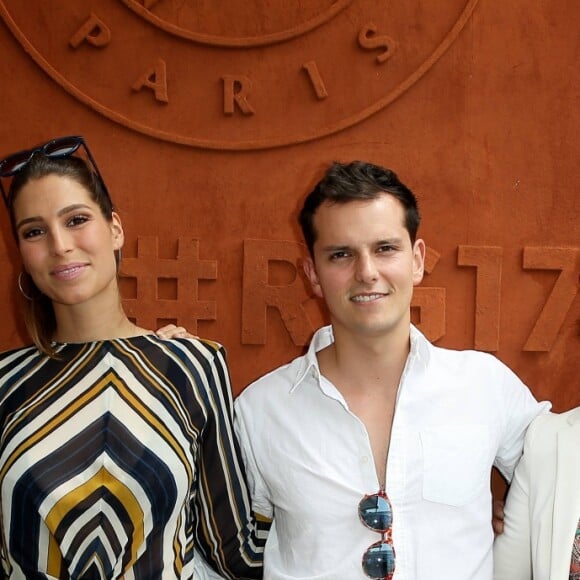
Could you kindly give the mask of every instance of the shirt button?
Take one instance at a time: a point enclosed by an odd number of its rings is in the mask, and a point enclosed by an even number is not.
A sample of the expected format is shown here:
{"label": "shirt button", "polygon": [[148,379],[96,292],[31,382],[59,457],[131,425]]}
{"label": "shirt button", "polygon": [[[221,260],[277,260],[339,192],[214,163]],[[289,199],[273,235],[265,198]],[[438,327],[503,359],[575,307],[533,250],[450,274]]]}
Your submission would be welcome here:
{"label": "shirt button", "polygon": [[368,456],[364,455],[365,456],[361,456],[361,463],[365,464],[368,463],[369,459]]}

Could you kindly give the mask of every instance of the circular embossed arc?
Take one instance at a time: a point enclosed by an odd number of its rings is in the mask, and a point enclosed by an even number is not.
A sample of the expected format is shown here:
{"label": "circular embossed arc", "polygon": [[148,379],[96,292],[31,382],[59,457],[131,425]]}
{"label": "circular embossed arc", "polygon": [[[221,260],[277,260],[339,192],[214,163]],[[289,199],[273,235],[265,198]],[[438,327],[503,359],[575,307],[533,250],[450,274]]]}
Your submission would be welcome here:
{"label": "circular embossed arc", "polygon": [[140,121],[128,117],[96,100],[78,88],[50,63],[44,57],[21,31],[1,0],[0,1],[0,14],[11,31],[26,51],[40,67],[68,92],[80,101],[111,120],[138,132],[162,140],[199,148],[221,150],[258,150],[285,146],[307,142],[331,135],[357,124],[383,109],[404,93],[425,75],[455,41],[470,18],[479,0],[467,0],[459,16],[451,28],[427,58],[401,82],[372,104],[353,114],[341,119],[316,128],[309,127],[299,135],[278,135],[271,137],[252,139],[207,139],[151,127]]}
{"label": "circular embossed arc", "polygon": [[125,5],[153,25],[173,35],[205,45],[227,47],[249,47],[269,45],[289,40],[305,34],[326,23],[349,5],[353,0],[338,0],[326,10],[306,21],[285,30],[258,36],[225,37],[186,29],[159,17],[149,10],[141,3],[134,0],[121,0]]}

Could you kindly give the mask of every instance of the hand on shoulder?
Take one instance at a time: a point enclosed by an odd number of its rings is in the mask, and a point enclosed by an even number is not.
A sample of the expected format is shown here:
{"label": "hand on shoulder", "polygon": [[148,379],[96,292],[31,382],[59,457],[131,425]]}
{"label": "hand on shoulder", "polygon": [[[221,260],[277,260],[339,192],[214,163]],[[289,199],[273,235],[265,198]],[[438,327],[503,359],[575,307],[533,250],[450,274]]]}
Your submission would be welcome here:
{"label": "hand on shoulder", "polygon": [[169,324],[158,329],[155,334],[160,338],[164,339],[185,338],[200,338],[197,336],[192,334],[185,328],[181,326],[177,326],[173,324]]}

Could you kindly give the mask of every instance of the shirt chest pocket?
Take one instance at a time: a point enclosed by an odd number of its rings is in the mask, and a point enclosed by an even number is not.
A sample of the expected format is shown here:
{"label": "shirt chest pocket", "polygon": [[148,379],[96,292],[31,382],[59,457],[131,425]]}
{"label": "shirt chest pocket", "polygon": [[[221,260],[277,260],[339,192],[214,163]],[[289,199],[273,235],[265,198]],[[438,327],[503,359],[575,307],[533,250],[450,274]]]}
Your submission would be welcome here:
{"label": "shirt chest pocket", "polygon": [[484,486],[489,486],[490,472],[494,457],[493,448],[494,442],[488,425],[453,425],[424,430],[420,434],[423,453],[423,499],[453,506],[462,506],[473,500],[481,493]]}

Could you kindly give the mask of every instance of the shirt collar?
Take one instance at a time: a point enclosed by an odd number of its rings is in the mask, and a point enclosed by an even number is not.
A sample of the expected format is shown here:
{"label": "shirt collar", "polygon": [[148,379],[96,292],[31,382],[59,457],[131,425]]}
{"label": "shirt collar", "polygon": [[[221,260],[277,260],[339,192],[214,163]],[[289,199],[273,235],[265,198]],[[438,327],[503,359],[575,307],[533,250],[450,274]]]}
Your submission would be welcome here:
{"label": "shirt collar", "polygon": [[434,347],[418,328],[411,324],[410,333],[410,351],[408,359],[407,366],[417,366],[422,369],[426,369],[431,355],[431,352]]}
{"label": "shirt collar", "polygon": [[[308,349],[305,355],[295,360],[292,366],[296,365],[295,372],[295,379],[291,387],[290,394],[312,373],[319,377],[320,373],[317,356],[317,352],[325,348],[334,342],[332,326],[328,325],[320,328],[314,334]],[[410,351],[404,373],[408,372],[411,368],[426,369],[430,356],[432,345],[420,331],[413,325],[411,325],[410,332]]]}
{"label": "shirt collar", "polygon": [[290,394],[313,372],[316,376],[320,376],[317,356],[317,352],[325,348],[334,342],[334,338],[331,324],[320,328],[314,334],[306,354],[295,361],[296,365],[296,369],[295,379],[290,390]]}
{"label": "shirt collar", "polygon": [[580,422],[580,406],[571,411],[567,419],[570,425],[572,425],[576,422]]}

